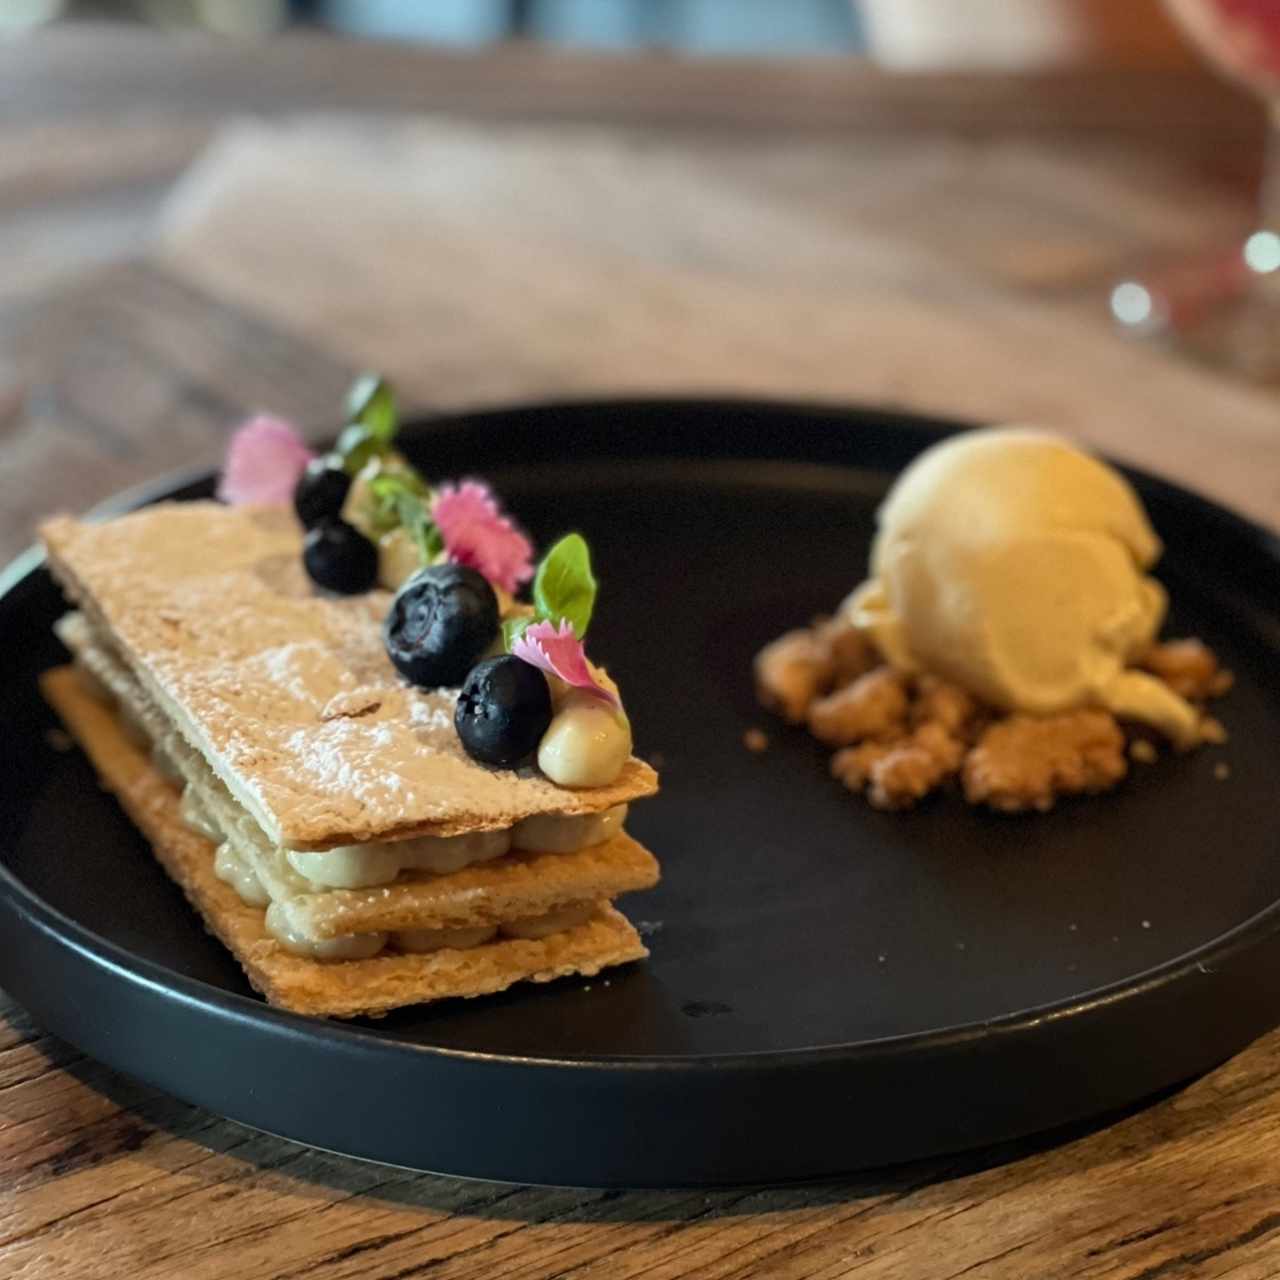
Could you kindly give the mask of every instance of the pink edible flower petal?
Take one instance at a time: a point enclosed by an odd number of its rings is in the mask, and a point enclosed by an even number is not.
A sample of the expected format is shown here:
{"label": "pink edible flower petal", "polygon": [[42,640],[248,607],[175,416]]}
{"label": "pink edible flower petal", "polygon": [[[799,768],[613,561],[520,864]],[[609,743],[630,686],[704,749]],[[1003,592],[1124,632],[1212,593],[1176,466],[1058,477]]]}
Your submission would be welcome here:
{"label": "pink edible flower petal", "polygon": [[583,645],[568,621],[562,621],[558,628],[548,620],[531,624],[514,643],[511,650],[512,655],[562,680],[569,685],[599,697],[616,707],[619,703],[617,696],[597,681],[586,659]]}
{"label": "pink edible flower petal", "polygon": [[314,455],[296,429],[284,420],[261,413],[247,421],[232,434],[217,492],[218,498],[231,505],[280,505],[290,501],[299,478]]}
{"label": "pink edible flower petal", "polygon": [[529,540],[500,509],[496,499],[485,483],[466,479],[458,485],[444,484],[436,492],[431,511],[432,518],[440,532],[448,558],[452,561],[475,569],[492,583],[511,594],[534,575],[533,548]]}

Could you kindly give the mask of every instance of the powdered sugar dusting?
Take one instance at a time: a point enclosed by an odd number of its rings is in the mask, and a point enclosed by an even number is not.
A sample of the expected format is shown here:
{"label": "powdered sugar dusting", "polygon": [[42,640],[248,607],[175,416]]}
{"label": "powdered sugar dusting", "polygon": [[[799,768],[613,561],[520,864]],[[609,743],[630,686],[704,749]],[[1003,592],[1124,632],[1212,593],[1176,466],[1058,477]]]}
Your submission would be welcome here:
{"label": "powdered sugar dusting", "polygon": [[317,641],[288,643],[270,648],[244,662],[245,677],[252,680],[259,675],[296,703],[313,706],[323,698],[322,710],[334,697],[332,691],[335,687],[342,692],[348,692],[354,684],[353,676],[324,644]]}
{"label": "powdered sugar dusting", "polygon": [[288,567],[300,558],[301,533],[294,519],[253,509],[193,503],[158,505],[99,526],[58,519],[42,529],[55,570],[106,627],[152,697],[170,714],[277,841],[296,847],[316,847],[397,836],[508,826],[531,813],[597,811],[656,790],[652,770],[633,760],[616,784],[588,791],[561,789],[537,772],[488,770],[466,756],[452,724],[457,691],[423,691],[404,686],[385,655],[379,628],[390,598],[383,591],[340,600],[302,592]]}

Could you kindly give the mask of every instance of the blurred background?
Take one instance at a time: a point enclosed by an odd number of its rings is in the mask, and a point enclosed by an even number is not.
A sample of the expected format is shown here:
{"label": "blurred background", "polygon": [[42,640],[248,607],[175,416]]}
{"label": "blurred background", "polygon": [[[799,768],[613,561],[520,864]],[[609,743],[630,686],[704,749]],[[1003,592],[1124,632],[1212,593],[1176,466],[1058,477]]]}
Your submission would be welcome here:
{"label": "blurred background", "polygon": [[303,24],[351,36],[469,46],[513,39],[537,40],[573,47],[616,50],[665,49],[695,54],[832,55],[867,53],[896,66],[957,65],[1018,66],[1093,57],[1177,55],[1178,44],[1155,4],[1140,0],[916,0],[4,0],[0,18],[10,30],[36,27],[62,19],[139,21],[171,27],[192,26],[232,36],[258,36]]}
{"label": "blurred background", "polygon": [[237,417],[262,406],[293,417],[316,436],[335,430],[341,387],[362,366],[388,372],[410,404],[430,409],[609,394],[724,393],[886,404],[978,420],[1037,419],[1206,488],[1266,520],[1280,517],[1280,327],[1275,320],[1280,221],[1264,157],[1280,63],[1280,5],[1268,0],[85,0],[0,0],[0,543],[12,552],[51,505],[78,507],[171,466],[215,463]]}

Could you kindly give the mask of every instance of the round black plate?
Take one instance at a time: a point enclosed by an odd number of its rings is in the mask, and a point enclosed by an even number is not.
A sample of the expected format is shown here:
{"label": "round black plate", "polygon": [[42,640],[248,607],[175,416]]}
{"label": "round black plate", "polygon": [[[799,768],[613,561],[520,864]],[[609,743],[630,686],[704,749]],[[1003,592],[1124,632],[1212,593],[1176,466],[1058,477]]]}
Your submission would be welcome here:
{"label": "round black plate", "polygon": [[[1232,744],[1139,767],[1117,794],[1063,805],[1047,817],[998,818],[943,797],[908,815],[879,814],[829,780],[824,753],[803,734],[775,724],[754,705],[749,660],[762,642],[836,603],[863,572],[875,506],[894,475],[943,425],[888,414],[779,405],[685,402],[578,404],[479,414],[421,424],[405,433],[405,448],[429,475],[487,474],[540,542],[574,526],[590,536],[603,586],[591,645],[622,680],[641,751],[662,766],[662,796],[634,807],[631,827],[663,860],[663,885],[624,904],[651,944],[651,961],[608,974],[346,1025],[288,1016],[254,999],[232,959],[208,937],[78,753],[54,751],[33,676],[61,656],[48,630],[62,605],[42,569],[16,570],[0,603],[0,723],[0,982],[51,1029],[112,1065],[245,1123],[337,1151],[430,1170],[516,1181],[604,1185],[714,1184],[806,1178],[992,1142],[1115,1108],[1211,1067],[1280,1021],[1280,840],[1273,758],[1280,732],[1280,550],[1269,535],[1197,497],[1147,477],[1137,481],[1169,549],[1161,571],[1175,602],[1171,631],[1204,636],[1238,673],[1223,710]],[[753,756],[741,740],[751,725],[768,729],[770,750]],[[146,495],[206,493],[207,479]]]}

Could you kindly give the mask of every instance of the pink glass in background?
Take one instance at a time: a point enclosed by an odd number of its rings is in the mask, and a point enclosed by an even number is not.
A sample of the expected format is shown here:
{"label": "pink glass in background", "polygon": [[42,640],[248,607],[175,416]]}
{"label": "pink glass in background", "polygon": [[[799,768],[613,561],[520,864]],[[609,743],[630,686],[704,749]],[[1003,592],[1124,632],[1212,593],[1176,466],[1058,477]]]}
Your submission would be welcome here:
{"label": "pink glass in background", "polygon": [[1171,340],[1180,350],[1258,382],[1280,385],[1280,0],[1163,0],[1166,8],[1194,44],[1214,66],[1258,95],[1266,105],[1270,122],[1270,138],[1255,228],[1242,242],[1116,285],[1111,294],[1111,311],[1118,324],[1129,332]]}
{"label": "pink glass in background", "polygon": [[1247,84],[1260,94],[1272,100],[1280,97],[1280,0],[1165,0],[1167,8],[1206,55],[1224,71]]}

